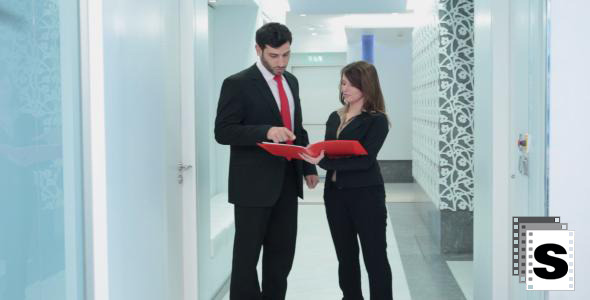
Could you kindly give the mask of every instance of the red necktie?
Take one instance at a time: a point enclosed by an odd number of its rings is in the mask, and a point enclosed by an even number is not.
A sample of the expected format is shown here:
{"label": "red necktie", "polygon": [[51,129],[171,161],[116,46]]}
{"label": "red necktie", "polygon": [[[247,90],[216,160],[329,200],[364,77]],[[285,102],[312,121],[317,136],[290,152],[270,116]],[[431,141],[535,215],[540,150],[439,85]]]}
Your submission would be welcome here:
{"label": "red necktie", "polygon": [[[280,111],[282,120],[285,127],[291,131],[292,131],[291,118],[289,103],[286,93],[283,86],[282,80],[282,76],[279,74],[280,75],[275,75],[274,80],[277,82],[278,86],[280,102],[281,106]],[[292,144],[294,142],[290,141],[287,141],[288,144]]]}

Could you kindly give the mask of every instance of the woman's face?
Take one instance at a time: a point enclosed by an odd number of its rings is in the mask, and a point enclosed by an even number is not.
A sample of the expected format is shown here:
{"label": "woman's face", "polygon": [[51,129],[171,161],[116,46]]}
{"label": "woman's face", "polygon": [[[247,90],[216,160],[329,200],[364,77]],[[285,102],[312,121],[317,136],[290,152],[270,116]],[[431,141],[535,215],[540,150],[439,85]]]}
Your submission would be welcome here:
{"label": "woman's face", "polygon": [[348,104],[353,104],[359,101],[363,101],[363,94],[361,90],[353,86],[350,82],[347,77],[343,75],[341,81],[341,91],[344,101]]}

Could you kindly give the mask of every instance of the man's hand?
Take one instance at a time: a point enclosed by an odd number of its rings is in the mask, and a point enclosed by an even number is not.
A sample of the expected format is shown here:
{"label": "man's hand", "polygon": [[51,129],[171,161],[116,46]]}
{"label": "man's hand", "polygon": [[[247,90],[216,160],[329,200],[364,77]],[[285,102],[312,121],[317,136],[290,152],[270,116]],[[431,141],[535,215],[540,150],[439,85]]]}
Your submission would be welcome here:
{"label": "man's hand", "polygon": [[309,189],[314,189],[319,182],[319,176],[317,175],[309,175],[305,176],[306,183]]}
{"label": "man's hand", "polygon": [[288,129],[285,127],[272,127],[268,130],[267,135],[267,140],[271,140],[275,143],[277,143],[295,140],[296,136]]}

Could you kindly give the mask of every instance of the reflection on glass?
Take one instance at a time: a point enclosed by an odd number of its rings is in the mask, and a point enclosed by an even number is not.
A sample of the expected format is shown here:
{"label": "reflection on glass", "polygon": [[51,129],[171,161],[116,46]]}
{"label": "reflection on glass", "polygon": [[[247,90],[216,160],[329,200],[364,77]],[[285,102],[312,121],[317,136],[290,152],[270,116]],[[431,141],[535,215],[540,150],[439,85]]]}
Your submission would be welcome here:
{"label": "reflection on glass", "polygon": [[65,218],[74,218],[64,214],[64,192],[62,160],[62,114],[60,52],[60,11],[59,2],[55,0],[35,0],[31,1],[9,0],[0,4],[0,299],[66,299],[65,248]]}

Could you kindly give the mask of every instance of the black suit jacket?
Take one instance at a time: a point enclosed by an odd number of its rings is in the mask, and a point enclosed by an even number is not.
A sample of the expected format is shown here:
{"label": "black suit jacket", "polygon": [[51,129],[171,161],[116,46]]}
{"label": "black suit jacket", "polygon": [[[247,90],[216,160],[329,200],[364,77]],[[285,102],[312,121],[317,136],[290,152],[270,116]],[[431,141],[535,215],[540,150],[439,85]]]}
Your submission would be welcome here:
{"label": "black suit jacket", "polygon": [[[259,142],[268,141],[266,137],[268,130],[272,127],[283,127],[279,109],[271,90],[257,66],[253,65],[249,68],[225,79],[222,86],[217,111],[215,123],[215,137],[218,143],[231,146],[230,157],[228,192],[229,202],[243,206],[264,207],[273,206],[279,198],[285,173],[285,168],[288,164],[286,159],[271,155],[255,144]],[[285,71],[284,75],[294,98],[294,132],[296,136],[295,145],[308,146],[308,136],[302,125],[302,115],[299,94],[298,80],[291,74]],[[303,198],[303,175],[317,174],[316,167],[300,160],[293,160],[297,173],[297,184],[298,196]]]}
{"label": "black suit jacket", "polygon": [[[330,115],[326,125],[326,129],[325,140],[358,140],[369,153],[365,156],[358,156],[332,159],[325,157],[320,161],[318,165],[327,171],[326,178],[326,187],[336,186],[338,188],[352,188],[383,184],[383,180],[378,162],[377,161],[377,156],[385,140],[389,130],[389,123],[385,114],[377,112],[373,113],[363,112],[350,122],[341,132],[338,138],[336,137],[338,128],[341,121],[336,111]],[[332,182],[332,175],[335,170],[337,171],[336,182]]]}

